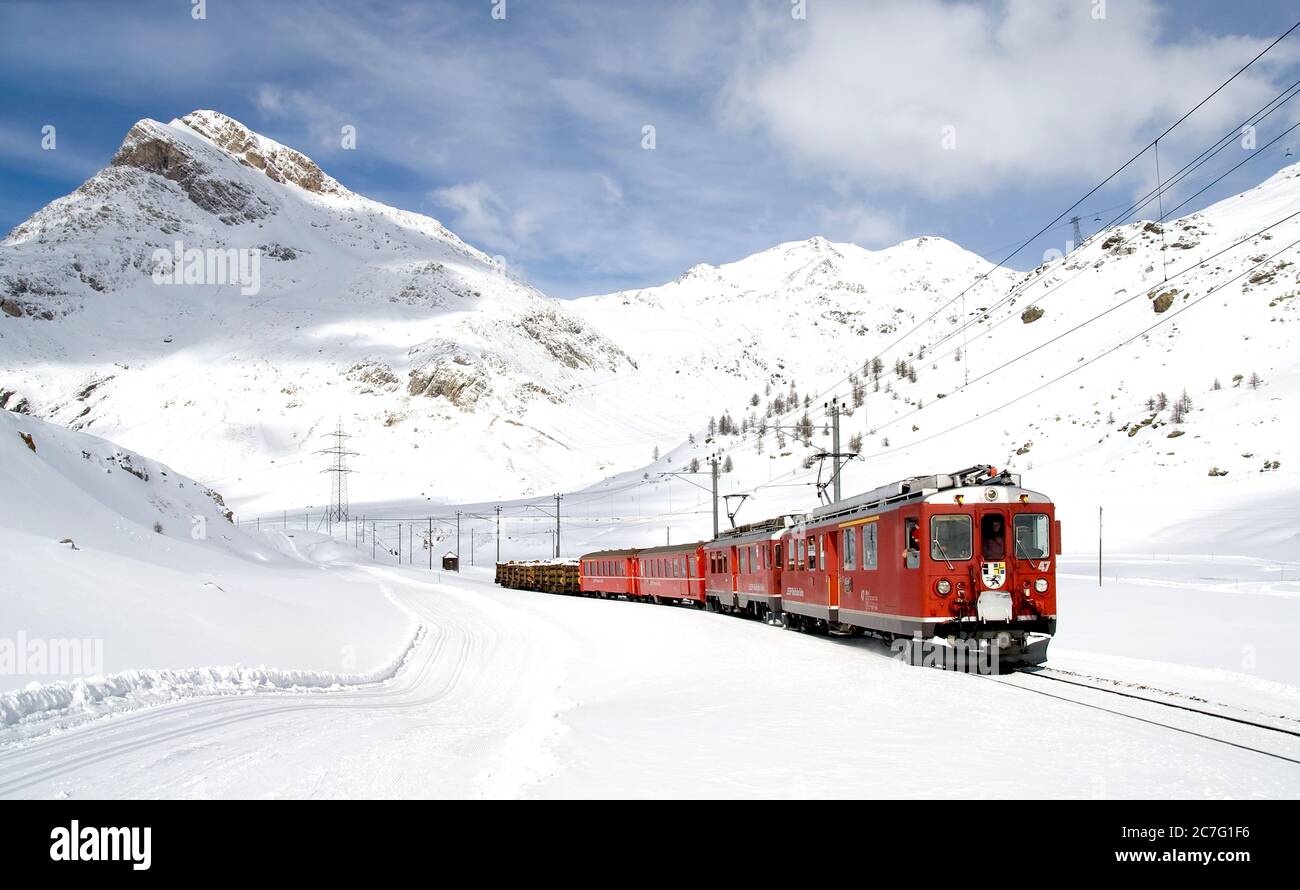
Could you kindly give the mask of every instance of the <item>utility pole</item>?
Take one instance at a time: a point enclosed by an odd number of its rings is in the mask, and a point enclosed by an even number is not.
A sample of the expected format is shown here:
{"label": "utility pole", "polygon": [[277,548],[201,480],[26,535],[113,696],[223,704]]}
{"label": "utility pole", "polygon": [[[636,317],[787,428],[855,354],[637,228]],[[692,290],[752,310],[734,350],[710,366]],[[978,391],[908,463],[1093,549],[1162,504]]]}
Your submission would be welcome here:
{"label": "utility pole", "polygon": [[399,521],[397,525],[397,561],[400,566],[401,560],[402,525]]}
{"label": "utility pole", "polygon": [[331,502],[325,517],[327,530],[331,532],[334,522],[346,523],[349,513],[349,503],[347,483],[347,476],[351,471],[347,466],[347,456],[357,456],[357,452],[345,448],[345,440],[352,437],[343,432],[340,418],[335,432],[329,434],[324,438],[334,438],[334,445],[315,453],[331,456],[331,465],[321,472],[331,473]]}
{"label": "utility pole", "polygon": [[428,520],[427,544],[429,553],[428,559],[429,563],[429,570],[431,571],[433,567],[432,524],[431,516]]}
{"label": "utility pole", "polygon": [[1073,227],[1074,245],[1077,249],[1083,242],[1083,238],[1080,227],[1080,217],[1076,215],[1071,218],[1070,221]]}
{"label": "utility pole", "polygon": [[495,533],[496,541],[496,562],[500,564],[500,515],[501,509],[500,505],[495,506],[496,518],[496,529]]}
{"label": "utility pole", "polygon": [[462,511],[456,511],[457,529],[457,535],[456,556],[459,564],[461,554],[461,535],[460,522]]}
{"label": "utility pole", "polygon": [[373,561],[375,559],[376,555],[377,538],[375,532],[375,523],[371,522],[372,560]]}
{"label": "utility pole", "polygon": [[707,457],[711,467],[712,493],[712,521],[713,539],[717,539],[719,534],[718,501],[719,463],[719,453],[715,452]]}
{"label": "utility pole", "polygon": [[556,522],[555,537],[555,559],[560,558],[560,552],[561,548],[560,541],[560,524],[561,520],[560,505],[562,498],[562,494],[556,493],[555,496]]}
{"label": "utility pole", "polygon": [[[1102,535],[1103,523],[1103,507],[1099,505],[1098,547],[1098,586],[1102,587],[1103,555],[1103,539]],[[1060,541],[1057,545],[1060,546]]]}
{"label": "utility pole", "polygon": [[471,527],[471,566],[474,566],[474,562],[475,546],[474,542],[475,540],[475,529]]}
{"label": "utility pole", "polygon": [[829,411],[832,423],[833,493],[833,502],[841,501],[841,481],[840,477],[841,467],[840,436],[840,415],[842,403],[838,397],[832,397],[831,401],[824,403],[824,408]]}

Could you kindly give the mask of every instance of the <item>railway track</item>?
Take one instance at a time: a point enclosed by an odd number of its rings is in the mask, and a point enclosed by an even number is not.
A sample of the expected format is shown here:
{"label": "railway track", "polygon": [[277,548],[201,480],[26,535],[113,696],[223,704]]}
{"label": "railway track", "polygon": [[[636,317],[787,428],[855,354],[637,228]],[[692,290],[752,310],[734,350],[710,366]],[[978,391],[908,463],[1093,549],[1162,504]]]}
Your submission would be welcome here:
{"label": "railway track", "polygon": [[1259,715],[1165,690],[1143,687],[1150,695],[1115,687],[1123,684],[1110,679],[1070,673],[1043,667],[1019,668],[1011,673],[989,678],[1002,685],[1155,726],[1295,764],[1300,764],[1300,722],[1291,717]]}

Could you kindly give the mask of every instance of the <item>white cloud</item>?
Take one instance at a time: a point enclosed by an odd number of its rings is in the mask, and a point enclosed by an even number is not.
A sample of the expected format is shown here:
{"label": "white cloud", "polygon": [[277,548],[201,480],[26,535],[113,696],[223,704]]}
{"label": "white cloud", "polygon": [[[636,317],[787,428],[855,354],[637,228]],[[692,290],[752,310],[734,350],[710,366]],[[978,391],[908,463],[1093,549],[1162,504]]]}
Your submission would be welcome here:
{"label": "white cloud", "polygon": [[438,204],[451,210],[454,215],[453,227],[465,238],[487,245],[492,249],[520,255],[529,255],[528,245],[537,228],[537,215],[528,209],[510,209],[491,186],[481,181],[476,181],[437,189],[430,193],[430,198]]}
{"label": "white cloud", "polygon": [[819,230],[833,241],[848,241],[870,248],[889,246],[905,238],[906,230],[898,216],[860,205],[848,204],[834,207],[823,205],[816,209],[820,222]]}
{"label": "white cloud", "polygon": [[[735,69],[727,90],[726,112],[733,122],[752,123],[768,134],[811,174],[824,172],[850,177],[864,186],[910,186],[934,198],[1056,178],[1105,173],[1146,143],[1261,49],[1267,41],[1236,37],[1193,36],[1174,44],[1163,39],[1157,8],[1147,0],[1110,2],[1104,21],[1091,18],[1092,4],[1071,0],[1011,0],[999,6],[919,0],[870,3],[824,3],[809,4],[808,21],[781,23],[757,17],[758,38]],[[1188,137],[1217,136],[1274,93],[1265,68],[1247,74],[1188,123]],[[944,148],[945,126],[955,138],[955,148]]]}

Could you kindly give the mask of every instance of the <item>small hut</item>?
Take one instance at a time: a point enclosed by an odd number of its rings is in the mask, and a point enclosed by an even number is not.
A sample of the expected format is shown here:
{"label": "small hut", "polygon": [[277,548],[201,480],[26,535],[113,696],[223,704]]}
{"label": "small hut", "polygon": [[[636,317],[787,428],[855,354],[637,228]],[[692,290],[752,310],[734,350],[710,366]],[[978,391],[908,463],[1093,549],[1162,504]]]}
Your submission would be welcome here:
{"label": "small hut", "polygon": [[447,552],[442,558],[442,566],[443,570],[459,572],[459,558],[455,553]]}

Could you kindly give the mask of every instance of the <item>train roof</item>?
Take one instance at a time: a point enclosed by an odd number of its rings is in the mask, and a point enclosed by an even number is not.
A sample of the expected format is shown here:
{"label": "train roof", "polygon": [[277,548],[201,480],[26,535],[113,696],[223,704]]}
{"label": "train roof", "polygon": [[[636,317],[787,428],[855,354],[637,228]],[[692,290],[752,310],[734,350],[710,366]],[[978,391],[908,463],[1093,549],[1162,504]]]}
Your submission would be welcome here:
{"label": "train roof", "polygon": [[714,546],[728,546],[781,538],[786,530],[795,526],[805,519],[804,514],[785,514],[765,520],[761,520],[721,532],[718,538],[707,543]]}
{"label": "train roof", "polygon": [[1028,497],[1026,501],[1036,503],[1051,503],[1045,495],[1022,488],[1020,474],[997,470],[990,465],[978,465],[957,472],[910,477],[859,495],[816,508],[808,518],[817,522],[880,509],[913,501],[944,502],[957,497],[973,502],[1006,503],[1020,500],[1022,494]]}
{"label": "train roof", "polygon": [[688,552],[695,551],[706,542],[696,541],[694,542],[685,543],[674,545],[663,545],[655,547],[641,549],[633,552],[638,556],[651,555],[657,555],[676,552]]}
{"label": "train roof", "polygon": [[629,557],[634,556],[641,551],[634,549],[614,549],[598,551],[583,554],[579,559]]}

